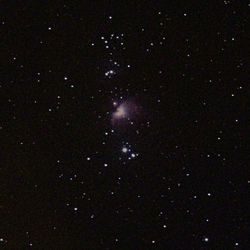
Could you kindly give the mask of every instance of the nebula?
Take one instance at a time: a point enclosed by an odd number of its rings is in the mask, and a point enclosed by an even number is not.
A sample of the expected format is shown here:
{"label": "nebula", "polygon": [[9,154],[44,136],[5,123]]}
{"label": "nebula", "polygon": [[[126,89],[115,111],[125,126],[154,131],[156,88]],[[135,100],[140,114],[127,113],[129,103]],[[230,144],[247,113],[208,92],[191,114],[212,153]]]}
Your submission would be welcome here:
{"label": "nebula", "polygon": [[114,104],[116,107],[115,111],[112,114],[112,124],[114,124],[121,123],[126,121],[130,121],[134,120],[137,116],[139,112],[138,107],[133,101],[123,101],[123,102],[119,104],[115,103]]}
{"label": "nebula", "polygon": [[124,106],[125,105],[120,105],[117,109],[113,114],[113,118],[117,119],[126,118],[127,114],[126,109]]}

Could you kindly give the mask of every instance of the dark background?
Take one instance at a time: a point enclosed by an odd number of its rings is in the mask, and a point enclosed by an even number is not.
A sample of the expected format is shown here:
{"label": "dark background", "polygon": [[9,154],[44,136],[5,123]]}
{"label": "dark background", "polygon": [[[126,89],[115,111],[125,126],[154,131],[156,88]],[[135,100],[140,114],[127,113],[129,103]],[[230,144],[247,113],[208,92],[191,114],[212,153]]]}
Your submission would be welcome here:
{"label": "dark background", "polygon": [[[249,119],[248,93],[249,77],[249,3],[245,1],[116,1],[0,1],[0,182],[0,248],[7,249],[211,249],[249,249],[249,195],[248,190],[250,182],[249,171],[248,125]],[[112,103],[120,100],[131,100],[142,108],[139,114],[135,115],[134,125],[123,121],[113,126],[110,120],[115,109]],[[121,152],[125,144],[138,156],[129,160],[129,154]],[[104,75],[111,69],[116,73],[108,77]]]}

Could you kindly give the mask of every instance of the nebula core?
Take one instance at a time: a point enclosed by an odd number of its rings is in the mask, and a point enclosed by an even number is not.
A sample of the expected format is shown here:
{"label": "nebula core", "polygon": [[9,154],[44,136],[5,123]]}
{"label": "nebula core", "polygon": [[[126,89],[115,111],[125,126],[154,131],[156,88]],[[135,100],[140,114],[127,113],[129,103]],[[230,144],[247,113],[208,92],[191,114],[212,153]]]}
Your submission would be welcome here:
{"label": "nebula core", "polygon": [[112,118],[111,120],[112,124],[122,123],[122,122],[135,120],[139,113],[138,107],[135,102],[131,101],[124,101],[118,105],[115,110],[112,114]]}

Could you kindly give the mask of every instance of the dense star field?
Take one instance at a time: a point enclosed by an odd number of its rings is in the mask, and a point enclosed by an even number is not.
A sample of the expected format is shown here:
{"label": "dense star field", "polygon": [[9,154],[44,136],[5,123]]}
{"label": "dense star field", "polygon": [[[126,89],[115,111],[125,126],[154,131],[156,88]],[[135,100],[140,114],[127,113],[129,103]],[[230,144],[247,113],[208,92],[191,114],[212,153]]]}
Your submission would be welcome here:
{"label": "dense star field", "polygon": [[221,0],[217,1],[64,1],[16,1],[0,1],[0,54],[1,58],[0,79],[0,248],[14,250],[24,249],[135,250],[161,249],[192,250],[206,249],[210,250],[249,249],[249,147],[249,35],[250,3],[246,1]]}

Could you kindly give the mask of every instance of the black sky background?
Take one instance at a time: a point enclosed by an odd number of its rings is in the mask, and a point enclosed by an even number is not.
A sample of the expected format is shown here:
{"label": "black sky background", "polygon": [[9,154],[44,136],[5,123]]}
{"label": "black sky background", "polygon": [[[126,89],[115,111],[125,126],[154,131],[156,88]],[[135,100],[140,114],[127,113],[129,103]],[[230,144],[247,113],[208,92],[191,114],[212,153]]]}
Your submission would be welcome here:
{"label": "black sky background", "polygon": [[[248,249],[249,219],[248,189],[249,185],[249,104],[248,86],[249,76],[249,3],[244,1],[205,1],[100,1],[0,1],[0,53],[1,57],[0,78],[0,244],[3,249],[219,249]],[[112,125],[111,118],[115,108],[112,103],[121,97],[125,100],[132,100],[143,109],[132,125],[128,123]],[[126,142],[139,155],[130,161],[121,149]],[[105,77],[105,72],[115,69],[115,76]],[[102,35],[110,47],[106,50]],[[120,63],[119,67],[113,65],[114,60]]]}

